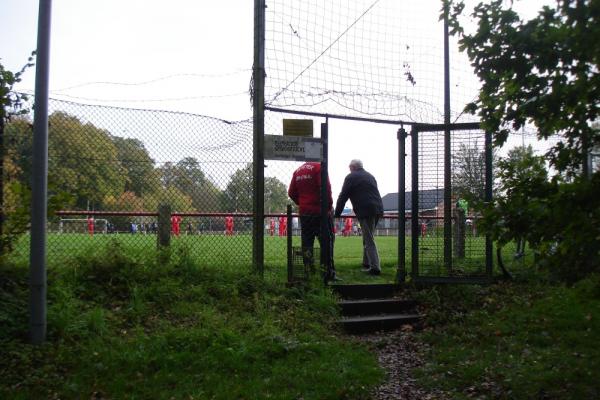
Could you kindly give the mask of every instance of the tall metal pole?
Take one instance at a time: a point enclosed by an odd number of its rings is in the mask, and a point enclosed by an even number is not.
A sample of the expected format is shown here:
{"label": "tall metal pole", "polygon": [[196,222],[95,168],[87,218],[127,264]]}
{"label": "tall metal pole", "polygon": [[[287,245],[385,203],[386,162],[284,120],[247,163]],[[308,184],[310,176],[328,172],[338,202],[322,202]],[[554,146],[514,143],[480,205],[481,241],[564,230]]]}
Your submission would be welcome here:
{"label": "tall metal pole", "polygon": [[265,49],[265,0],[254,0],[254,53],[253,76],[254,91],[253,96],[253,213],[254,217],[253,228],[253,266],[256,272],[262,275],[264,271],[264,96],[265,74],[264,65]]}
{"label": "tall metal pole", "polygon": [[413,279],[418,277],[419,273],[418,267],[419,265],[419,186],[418,178],[419,174],[419,166],[418,131],[416,123],[411,130],[411,170],[411,184],[412,188],[411,197],[411,255],[412,270],[411,273]]}
{"label": "tall metal pole", "polygon": [[287,241],[287,264],[288,282],[289,284],[293,283],[293,256],[292,251],[293,251],[292,247],[293,243],[293,228],[292,209],[292,205],[288,203],[286,213],[287,213],[286,217],[287,227],[286,237]]}
{"label": "tall metal pole", "polygon": [[[4,132],[5,126],[4,122],[5,116],[0,109],[0,236],[1,238],[4,231],[4,222],[5,218],[4,213],[4,157],[5,153],[4,138]],[[4,254],[5,249],[3,243],[0,243],[0,256]]]}
{"label": "tall metal pole", "polygon": [[321,236],[321,264],[325,266],[325,282],[331,278],[332,258],[331,228],[329,222],[329,213],[330,209],[329,200],[329,195],[327,182],[329,182],[328,171],[328,118],[326,122],[321,124],[321,137],[323,157],[321,163],[321,191],[320,195],[321,215],[321,228],[320,232]]}
{"label": "tall metal pole", "polygon": [[[485,155],[485,201],[489,206],[493,199],[493,156],[492,133],[485,131],[485,147],[484,151]],[[492,278],[493,268],[493,245],[491,237],[489,233],[486,233],[485,241],[486,271],[486,276],[490,279]]]}
{"label": "tall metal pole", "polygon": [[46,271],[46,236],[47,202],[48,143],[48,113],[50,32],[51,28],[51,0],[40,0],[39,5],[35,91],[33,144],[32,181],[31,239],[30,244],[30,300],[29,304],[30,318],[30,336],[32,344],[40,344],[46,340],[46,294],[47,290]]}
{"label": "tall metal pole", "polygon": [[406,248],[405,244],[406,236],[405,228],[406,224],[405,205],[406,207],[405,192],[405,180],[406,138],[406,130],[402,127],[397,131],[398,145],[398,201],[397,205],[398,215],[398,246],[397,250],[398,254],[398,267],[396,281],[399,283],[404,281],[406,276]]}
{"label": "tall metal pole", "polygon": [[445,267],[449,272],[452,268],[452,204],[451,193],[452,189],[451,182],[451,147],[450,122],[450,82],[449,59],[449,28],[448,23],[449,5],[447,1],[444,1],[444,122],[445,126],[444,133],[444,259]]}

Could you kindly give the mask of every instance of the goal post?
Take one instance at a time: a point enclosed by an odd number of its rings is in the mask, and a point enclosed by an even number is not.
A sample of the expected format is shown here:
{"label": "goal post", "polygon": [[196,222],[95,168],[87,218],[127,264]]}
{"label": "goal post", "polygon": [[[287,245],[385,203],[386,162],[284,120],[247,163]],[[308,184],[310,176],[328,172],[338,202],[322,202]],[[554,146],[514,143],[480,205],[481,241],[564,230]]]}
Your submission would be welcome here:
{"label": "goal post", "polygon": [[[61,218],[58,222],[55,228],[55,232],[62,234],[65,233],[89,233],[89,229],[88,225],[89,221],[87,218]],[[104,234],[108,233],[108,225],[109,221],[106,219],[93,219],[93,233],[97,233]]]}

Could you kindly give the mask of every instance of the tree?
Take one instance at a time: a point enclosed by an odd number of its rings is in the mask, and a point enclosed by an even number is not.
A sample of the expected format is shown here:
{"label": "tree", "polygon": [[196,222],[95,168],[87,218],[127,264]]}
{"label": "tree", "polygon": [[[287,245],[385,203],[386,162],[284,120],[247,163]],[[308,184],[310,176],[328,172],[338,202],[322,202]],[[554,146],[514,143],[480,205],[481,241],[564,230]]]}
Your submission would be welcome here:
{"label": "tree", "polygon": [[463,143],[461,143],[457,152],[452,155],[452,186],[453,192],[461,198],[465,199],[472,204],[476,204],[485,201],[485,152],[476,147],[478,146],[470,147]]}
{"label": "tree", "polygon": [[220,191],[217,187],[206,175],[202,170],[198,161],[192,157],[186,157],[175,164],[168,162],[160,169],[162,182],[165,187],[174,187],[192,199],[192,205],[196,210],[204,212],[209,211],[218,211],[220,204]]}
{"label": "tree", "polygon": [[56,112],[49,116],[49,149],[48,182],[54,184],[58,190],[73,194],[75,198],[75,205],[82,209],[102,207],[102,200],[109,195],[117,196],[124,192],[127,174],[125,169],[118,160],[118,151],[109,133],[89,123],[84,124],[77,118],[62,112]]}
{"label": "tree", "polygon": [[33,59],[36,52],[33,52],[24,67],[16,73],[9,71],[0,63],[0,255],[4,255],[10,249],[21,233],[25,232],[29,219],[28,205],[29,194],[27,187],[14,177],[19,171],[7,149],[5,137],[5,129],[7,124],[13,117],[26,114],[29,110],[24,106],[27,100],[27,96],[14,90],[14,85],[20,81],[23,73],[29,68],[33,66]]}
{"label": "tree", "polygon": [[108,210],[129,211],[140,211],[144,210],[144,203],[143,199],[139,197],[133,192],[126,191],[117,196],[109,195],[104,198],[103,201],[104,208]]}
{"label": "tree", "polygon": [[274,177],[267,177],[264,184],[265,196],[265,209],[268,212],[281,213],[285,213],[287,204],[290,202],[287,192],[287,186],[278,179]]}
{"label": "tree", "polygon": [[[252,212],[252,164],[248,163],[245,168],[238,170],[233,174],[229,183],[223,193],[223,209],[230,212],[234,211],[241,212]],[[287,186],[278,179],[274,177],[266,177],[264,184],[264,207],[267,212],[285,212],[288,201],[287,190]]]}
{"label": "tree", "polygon": [[136,139],[113,136],[112,139],[117,149],[117,158],[126,171],[126,180],[124,190],[133,192],[136,196],[140,196],[154,193],[160,189],[160,184],[159,173],[154,167],[154,161],[150,156],[143,143]]}
{"label": "tree", "polygon": [[496,195],[494,207],[488,211],[487,225],[494,231],[494,236],[500,246],[525,236],[533,247],[538,247],[541,239],[531,234],[536,231],[535,226],[545,215],[547,207],[543,203],[553,190],[544,157],[535,155],[531,146],[519,147],[510,150],[506,158],[501,158],[498,162],[498,177],[499,185]]}
{"label": "tree", "polygon": [[564,138],[547,153],[553,168],[572,177],[586,168],[585,158],[589,149],[600,143],[600,131],[591,127],[590,122],[597,120],[600,115],[598,100],[600,96],[600,3],[595,0],[566,0],[557,2],[554,8],[546,6],[531,21],[523,21],[512,8],[504,9],[504,0],[494,0],[488,3],[481,3],[474,9],[473,16],[478,22],[478,30],[472,34],[466,34],[458,21],[458,16],[464,8],[464,2],[449,0],[448,5],[453,5],[453,16],[450,20],[453,31],[461,35],[459,42],[461,49],[466,50],[476,74],[483,84],[477,100],[468,106],[467,110],[480,116],[485,130],[494,133],[495,146],[500,146],[505,143],[510,132],[519,130],[530,121],[537,127],[537,135],[541,140],[559,134]]}
{"label": "tree", "polygon": [[173,212],[182,212],[191,210],[193,206],[193,202],[190,197],[175,187],[172,186],[143,198],[143,206],[148,210],[158,210],[159,205],[166,203],[170,204]]}
{"label": "tree", "polygon": [[495,239],[500,243],[522,236],[538,249],[540,264],[547,265],[563,279],[573,281],[600,269],[597,239],[600,235],[600,172],[591,173],[586,162],[589,150],[600,144],[600,130],[592,125],[600,115],[600,3],[596,0],[564,0],[543,8],[534,19],[523,21],[513,9],[504,7],[502,0],[480,3],[472,15],[478,22],[477,32],[467,35],[458,22],[464,7],[463,2],[450,0],[445,3],[446,11],[451,11],[450,24],[454,32],[460,35],[459,44],[467,53],[482,84],[477,101],[467,106],[467,111],[479,115],[486,131],[494,133],[494,146],[499,147],[505,143],[510,132],[519,130],[529,122],[536,126],[538,138],[542,140],[558,134],[561,139],[545,155],[556,173],[548,180],[541,167],[543,160],[524,152],[520,163],[516,154],[499,169],[504,192],[498,199],[484,208],[485,223]]}
{"label": "tree", "polygon": [[229,212],[252,212],[253,208],[252,200],[253,196],[252,191],[253,183],[252,172],[252,164],[248,163],[246,167],[238,170],[232,175],[230,180],[223,193],[223,210]]}

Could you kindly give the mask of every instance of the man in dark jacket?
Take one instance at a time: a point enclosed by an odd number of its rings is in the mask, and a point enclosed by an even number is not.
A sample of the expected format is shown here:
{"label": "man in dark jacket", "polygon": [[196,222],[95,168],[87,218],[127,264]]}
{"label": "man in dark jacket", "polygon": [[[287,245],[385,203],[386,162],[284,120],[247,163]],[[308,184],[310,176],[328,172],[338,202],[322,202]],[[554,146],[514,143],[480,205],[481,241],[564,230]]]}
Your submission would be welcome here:
{"label": "man in dark jacket", "polygon": [[383,215],[383,203],[378,189],[376,180],[371,174],[364,170],[362,161],[355,159],[350,162],[349,166],[351,173],[345,177],[342,189],[338,197],[334,215],[336,218],[340,216],[348,199],[350,199],[354,212],[358,219],[362,230],[363,246],[363,266],[370,275],[379,275],[381,272],[378,251],[374,239],[374,231],[379,220]]}
{"label": "man in dark jacket", "polygon": [[[320,200],[321,194],[321,166],[319,162],[306,162],[299,167],[294,173],[288,191],[288,195],[299,207],[301,234],[301,241],[304,255],[311,253],[303,258],[306,265],[312,264],[312,253],[315,237],[317,237],[322,246],[320,233],[321,229],[321,204]],[[329,253],[330,257],[326,280],[337,280],[333,260],[333,244],[334,240],[333,231],[333,221],[331,213],[333,203],[330,183],[328,180],[327,184],[329,219],[329,228],[327,234],[329,234]]]}

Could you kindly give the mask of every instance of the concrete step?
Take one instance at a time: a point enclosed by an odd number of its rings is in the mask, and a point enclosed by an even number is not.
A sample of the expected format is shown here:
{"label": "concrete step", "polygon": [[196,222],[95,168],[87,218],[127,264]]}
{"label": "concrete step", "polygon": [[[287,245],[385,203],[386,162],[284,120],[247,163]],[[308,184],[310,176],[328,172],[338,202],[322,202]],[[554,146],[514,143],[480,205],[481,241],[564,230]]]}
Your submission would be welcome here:
{"label": "concrete step", "polygon": [[329,287],[343,299],[373,299],[393,297],[396,292],[400,289],[400,286],[396,284],[350,284],[346,285],[340,284],[334,284]]}
{"label": "concrete step", "polygon": [[341,318],[338,322],[346,332],[355,334],[360,333],[365,333],[386,330],[392,330],[400,328],[405,325],[413,325],[413,326],[422,320],[423,316],[416,314],[385,314],[387,315],[371,316],[351,317]]}
{"label": "concrete step", "polygon": [[337,303],[340,306],[342,315],[347,317],[352,316],[362,316],[388,314],[394,314],[411,311],[416,307],[417,302],[413,300],[409,300],[396,298],[388,298],[384,299],[364,299],[342,300]]}

